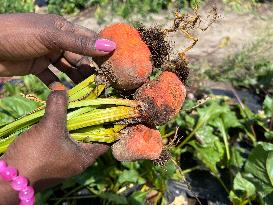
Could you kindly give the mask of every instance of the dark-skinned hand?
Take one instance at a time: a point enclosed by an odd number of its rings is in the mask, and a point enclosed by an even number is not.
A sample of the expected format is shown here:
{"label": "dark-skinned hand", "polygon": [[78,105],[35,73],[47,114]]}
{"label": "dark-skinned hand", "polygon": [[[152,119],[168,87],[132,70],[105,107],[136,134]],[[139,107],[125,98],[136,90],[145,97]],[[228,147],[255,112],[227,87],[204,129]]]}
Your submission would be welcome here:
{"label": "dark-skinned hand", "polygon": [[[46,188],[62,181],[83,171],[94,162],[96,158],[105,152],[109,148],[106,145],[98,144],[79,143],[70,138],[69,133],[66,127],[67,101],[67,96],[66,91],[59,90],[57,91],[53,91],[48,97],[45,114],[38,124],[34,125],[31,129],[19,136],[10,146],[7,151],[2,157],[9,165],[15,167],[19,170],[19,174],[28,178],[30,182],[34,187],[36,191],[40,191]],[[18,194],[12,191],[9,183],[0,180],[0,204],[18,204]]]}
{"label": "dark-skinned hand", "polygon": [[[47,85],[59,80],[48,67],[51,64],[61,71],[65,73],[76,83],[81,81],[92,73],[89,59],[85,56],[98,57],[106,55],[115,50],[115,43],[105,39],[97,39],[97,34],[87,29],[73,24],[67,21],[62,17],[55,15],[25,14],[5,14],[0,16],[1,25],[0,40],[0,76],[4,77],[11,76],[19,76],[29,74],[33,74],[37,76]],[[19,136],[10,146],[7,151],[1,158],[7,161],[8,165],[15,167],[18,169],[20,175],[26,176],[34,187],[36,191],[40,191],[65,179],[80,173],[93,163],[97,157],[104,153],[109,147],[101,144],[88,144],[78,143],[71,139],[66,128],[67,96],[66,91],[61,90],[51,92],[47,101],[46,113],[39,123],[35,125],[28,131]],[[0,205],[9,205],[18,204],[18,194],[11,190],[10,184],[0,180]]]}
{"label": "dark-skinned hand", "polygon": [[19,76],[29,74],[33,74],[37,76],[47,85],[59,80],[48,67],[51,64],[61,71],[65,73],[76,83],[78,83],[90,75],[92,71],[89,66],[90,62],[86,56],[95,57],[105,56],[115,49],[115,43],[105,39],[98,39],[97,34],[90,30],[74,24],[57,15],[45,14],[23,13],[25,14],[6,14],[0,15],[1,26],[0,39],[0,76],[4,77],[11,76]]}

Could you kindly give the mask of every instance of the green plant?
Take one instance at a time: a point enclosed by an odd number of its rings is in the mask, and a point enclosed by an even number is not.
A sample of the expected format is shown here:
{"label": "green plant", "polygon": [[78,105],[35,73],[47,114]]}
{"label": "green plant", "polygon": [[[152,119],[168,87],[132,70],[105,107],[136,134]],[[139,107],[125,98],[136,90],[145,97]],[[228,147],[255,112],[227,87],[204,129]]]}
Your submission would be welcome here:
{"label": "green plant", "polygon": [[[75,130],[93,125],[99,125],[105,122],[110,122],[125,118],[125,115],[135,115],[136,113],[132,108],[137,106],[135,101],[112,99],[96,99],[105,87],[100,85],[96,86],[94,85],[95,76],[91,76],[73,88],[69,90],[68,94],[69,96],[69,109],[73,109],[68,115],[68,130]],[[45,102],[40,100],[37,101],[38,97],[34,97],[34,103],[31,96],[22,97],[16,96],[15,96],[0,100],[0,106],[3,111],[11,113],[10,110],[14,110],[14,104],[19,107],[23,106],[24,110],[25,111],[31,107],[35,106],[34,109],[26,113],[20,113],[20,116],[15,116],[16,118],[21,117],[8,124],[2,124],[0,131],[1,135],[0,146],[0,152],[4,152],[10,142],[15,139],[16,136],[27,129],[38,121],[43,115],[45,111]],[[96,127],[91,127],[79,132],[71,133],[71,136],[78,140],[91,141],[102,141],[98,136],[106,137],[104,141],[110,142],[116,139],[118,131],[125,126],[121,126],[113,128],[104,128],[100,126],[94,126]],[[104,109],[97,109],[101,105],[109,105]],[[115,105],[125,105],[126,106],[109,107],[110,104]],[[86,133],[85,137],[82,133]],[[133,105],[130,109],[130,104]],[[85,117],[81,116],[83,113]],[[129,105],[128,108],[125,104]],[[124,103],[120,102],[124,101]]]}
{"label": "green plant", "polygon": [[[272,146],[271,142],[273,137],[272,132],[273,110],[273,97],[266,96],[263,106],[263,110],[258,113],[254,113],[245,106],[235,103],[231,99],[220,96],[210,96],[209,100],[199,105],[196,100],[187,100],[183,109],[177,117],[170,122],[158,128],[165,141],[165,147],[169,150],[174,161],[179,162],[182,158],[181,165],[182,171],[171,161],[162,167],[153,165],[153,163],[148,161],[127,162],[122,163],[115,160],[110,152],[103,156],[91,167],[82,174],[72,178],[53,188],[36,196],[38,203],[43,204],[59,204],[65,201],[69,204],[80,203],[85,197],[100,204],[143,204],[148,200],[153,200],[149,197],[152,192],[155,197],[153,203],[165,203],[164,193],[166,193],[168,180],[172,179],[184,182],[183,175],[201,172],[206,169],[212,176],[216,178],[231,201],[236,205],[243,205],[249,203],[271,204],[273,187],[272,183]],[[9,122],[38,106],[34,101],[27,107],[24,101],[28,99],[17,97],[5,97],[0,101],[11,105],[0,104],[1,123]],[[29,80],[20,82],[20,90],[27,90],[24,82],[28,82],[32,85],[36,84],[36,78],[30,76]],[[176,127],[179,127],[177,138],[184,136],[176,146],[172,145]],[[12,94],[18,85],[10,83],[4,95]],[[42,86],[32,94],[36,94],[43,90],[49,91]],[[86,195],[79,195],[78,190],[86,190]]]}
{"label": "green plant", "polygon": [[235,87],[248,89],[254,93],[261,96],[263,99],[265,95],[273,95],[273,62],[270,58],[273,39],[271,34],[272,30],[268,30],[264,35],[258,38],[259,39],[247,46],[241,51],[227,58],[219,68],[220,69],[208,70],[206,73],[210,79],[218,81],[222,81],[231,82]]}
{"label": "green plant", "polygon": [[169,0],[127,0],[123,1],[119,0],[104,0],[96,4],[97,8],[95,14],[99,23],[103,23],[105,20],[104,18],[109,11],[116,15],[120,16],[125,19],[132,22],[137,22],[139,18],[147,18],[149,13],[157,13],[163,10],[170,10],[183,9],[189,7],[194,8],[200,4],[202,0],[181,0],[177,1]]}
{"label": "green plant", "polygon": [[34,11],[34,7],[33,0],[0,0],[0,13],[7,13],[24,12],[32,12]]}
{"label": "green plant", "polygon": [[[129,121],[138,121],[141,123],[148,123],[151,125],[159,125],[165,123],[179,111],[185,99],[185,89],[183,84],[174,73],[165,71],[155,80],[145,84],[138,89],[136,94],[134,100],[118,98],[99,98],[105,87],[105,84],[96,85],[96,76],[92,75],[68,91],[68,104],[67,127],[71,137],[78,141],[91,142],[100,142],[111,143],[117,141],[120,136],[120,131],[128,125],[133,124]],[[25,95],[26,100],[34,100],[39,106],[10,123],[2,124],[0,131],[0,153],[5,152],[8,146],[18,135],[38,122],[43,116],[45,112],[45,102],[36,97]],[[13,108],[11,104],[12,99],[1,99],[0,104],[1,108],[5,111]],[[139,143],[137,151],[131,151],[134,152],[145,151],[145,143]],[[156,135],[155,144],[161,144],[161,139],[160,135]],[[140,159],[150,155],[143,153],[131,157],[135,160],[137,156],[142,156]],[[157,148],[157,159],[162,151],[162,145]],[[127,153],[130,153],[129,148],[134,149],[134,146],[127,146]],[[161,89],[161,95],[157,96],[158,89]],[[19,98],[14,96],[13,102]],[[149,134],[145,139],[150,139]],[[155,159],[156,157],[153,155],[152,159]],[[24,105],[28,106],[27,101]],[[165,115],[161,116],[163,112]],[[147,128],[146,130],[152,130]],[[163,89],[165,87],[168,89]]]}
{"label": "green plant", "polygon": [[62,14],[71,14],[77,12],[82,9],[86,8],[92,5],[97,3],[99,1],[93,0],[49,0],[48,5],[48,9],[49,13]]}
{"label": "green plant", "polygon": [[[152,162],[126,163],[117,163],[109,154],[105,162],[99,160],[92,170],[70,180],[70,182],[64,182],[62,190],[64,191],[74,186],[73,190],[77,190],[84,187],[89,187],[93,194],[102,200],[119,204],[137,203],[139,204],[143,204],[146,195],[154,190],[160,191],[160,197],[158,197],[158,201],[163,200],[162,197],[164,189],[165,177],[167,178],[172,175],[176,174],[174,166],[170,163],[168,170],[170,170],[168,174],[164,173],[162,175],[163,170],[159,168],[152,168]],[[28,113],[29,111],[39,107],[44,102],[34,102],[18,95],[1,99],[0,104],[0,113],[4,116],[1,120],[1,130],[9,122],[13,121],[19,117]],[[89,97],[92,96],[96,97],[98,93],[97,87],[92,84],[95,76],[92,76],[69,91],[71,104],[77,106],[83,103],[83,101],[79,99],[87,92]],[[21,85],[18,90],[14,89],[19,85],[8,82],[9,86],[5,86],[5,95],[7,96],[14,93],[22,93],[20,92],[28,89],[24,88],[31,83],[36,83],[37,79],[31,75],[28,81],[20,81]],[[143,188],[137,192],[133,193],[130,197],[121,196],[115,193],[133,183],[134,184],[143,186]],[[8,145],[14,138],[14,136],[25,130],[23,126],[22,129],[7,138],[3,141],[1,139],[1,148],[6,149]],[[36,116],[36,117],[43,113],[43,109],[38,109],[38,110],[14,122],[24,122],[21,125],[25,126],[26,118]],[[146,181],[149,177],[153,177],[155,179],[158,174],[160,174],[164,177],[155,181],[152,181],[153,185],[152,187],[146,185]],[[39,82],[40,89],[35,89],[32,95],[27,97],[33,97],[38,94],[41,90],[46,90],[45,94],[48,94],[48,90]],[[105,138],[105,134],[102,127],[94,127],[97,131],[93,136],[98,138],[100,135]],[[68,114],[68,119],[72,119],[87,107],[85,107]],[[37,196],[39,203],[44,204],[45,202],[43,198],[47,196],[44,193],[43,196]],[[47,195],[51,197],[45,200],[53,199],[59,197],[54,197],[54,192]],[[114,184],[108,183],[104,180],[119,180]],[[124,126],[118,125],[113,128],[116,131]],[[84,86],[88,87],[95,92],[92,92],[86,90]],[[104,168],[107,163],[109,166],[106,171]],[[114,102],[116,100],[111,97],[110,101]],[[92,119],[97,120],[99,118],[93,116]],[[146,179],[143,178],[143,174],[147,175]],[[90,178],[90,182],[84,181]],[[56,199],[57,201],[61,201],[63,199]],[[94,102],[98,105],[94,100],[88,102]],[[100,171],[105,170],[104,174]],[[108,118],[110,113],[106,114]],[[74,192],[69,191],[72,195]],[[107,192],[105,192],[105,188],[107,188]],[[111,166],[118,166],[115,168]],[[39,93],[42,95],[45,93]],[[150,183],[150,179],[147,183]],[[124,111],[125,106],[122,110]],[[71,133],[74,137],[76,136]]]}
{"label": "green plant", "polygon": [[228,6],[235,11],[241,13],[251,12],[255,11],[255,9],[259,7],[261,3],[265,3],[267,1],[265,0],[223,0],[223,3]]}
{"label": "green plant", "polygon": [[[99,23],[103,23],[105,21],[104,17],[105,17],[107,13],[111,12],[116,15],[120,16],[125,19],[131,20],[132,14],[144,17],[147,16],[147,13],[156,13],[163,9],[166,9],[173,5],[173,1],[169,0],[151,0],[153,1],[147,0],[124,0],[126,1],[118,0],[105,0],[101,1],[95,0],[49,0],[48,10],[50,13],[63,14],[71,14],[88,7],[95,6],[96,8],[95,15]],[[181,3],[177,5],[182,5]]]}
{"label": "green plant", "polygon": [[157,12],[162,9],[166,9],[171,1],[169,0],[165,1],[161,0],[151,0],[153,1],[145,0],[138,1],[136,0],[128,0],[124,1],[118,0],[105,0],[101,1],[95,0],[67,0],[63,1],[59,0],[50,0],[49,3],[49,10],[50,12],[59,13],[72,13],[80,9],[86,8],[90,6],[98,6],[106,8],[109,6],[111,7],[111,11],[113,11],[117,14],[125,18],[129,16],[131,12],[141,12],[142,15],[146,12]]}

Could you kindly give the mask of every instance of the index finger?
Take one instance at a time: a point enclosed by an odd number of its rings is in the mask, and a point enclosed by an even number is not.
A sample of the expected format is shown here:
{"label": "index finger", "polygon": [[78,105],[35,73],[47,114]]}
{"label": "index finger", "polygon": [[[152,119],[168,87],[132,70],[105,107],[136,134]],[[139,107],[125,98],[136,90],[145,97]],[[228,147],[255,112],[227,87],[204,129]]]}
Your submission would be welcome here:
{"label": "index finger", "polygon": [[82,55],[85,55],[93,57],[98,56],[103,56],[108,54],[116,49],[116,45],[113,41],[106,39],[98,38],[97,33],[88,29],[72,23],[68,21],[63,18],[57,18],[55,25],[57,32],[55,31],[52,32],[52,41],[58,48],[63,50],[68,51]]}

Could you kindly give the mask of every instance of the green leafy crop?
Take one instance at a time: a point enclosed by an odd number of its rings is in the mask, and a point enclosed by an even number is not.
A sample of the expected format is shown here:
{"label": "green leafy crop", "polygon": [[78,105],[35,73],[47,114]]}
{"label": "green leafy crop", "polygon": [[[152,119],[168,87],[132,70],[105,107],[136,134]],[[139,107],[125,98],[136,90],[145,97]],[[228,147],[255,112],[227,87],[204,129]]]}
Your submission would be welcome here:
{"label": "green leafy crop", "polygon": [[[273,149],[269,136],[271,132],[270,121],[272,117],[272,97],[266,96],[263,106],[263,110],[258,113],[254,113],[247,108],[225,97],[219,96],[210,96],[208,101],[194,109],[190,109],[199,103],[195,100],[187,100],[180,114],[170,122],[163,126],[158,127],[164,139],[170,143],[174,135],[176,127],[179,127],[177,138],[184,136],[180,141],[171,146],[167,145],[174,161],[178,162],[182,160],[178,167],[172,160],[162,167],[156,166],[151,161],[142,161],[121,163],[115,160],[110,152],[101,157],[93,166],[80,175],[72,178],[55,187],[37,195],[36,197],[39,204],[60,204],[65,201],[69,204],[78,203],[83,199],[95,200],[99,203],[118,204],[143,204],[148,200],[151,193],[156,193],[154,203],[160,203],[164,204],[167,200],[164,195],[168,189],[167,184],[170,179],[177,180],[185,184],[185,177],[205,170],[213,176],[223,188],[228,200],[237,205],[243,205],[255,201],[261,204],[271,204],[273,189],[272,181],[273,171],[272,167]],[[0,101],[1,126],[12,121],[37,107],[39,103],[31,101],[19,95],[19,93],[31,93],[44,99],[50,91],[33,76],[27,76],[16,82],[11,82],[4,85],[4,97]],[[85,195],[78,195],[79,190],[85,190]],[[6,146],[10,143],[4,141],[1,146]],[[192,156],[188,157],[185,161],[184,156]]]}
{"label": "green leafy crop", "polygon": [[32,12],[34,11],[34,7],[33,0],[0,0],[0,13],[7,13],[24,12]]}

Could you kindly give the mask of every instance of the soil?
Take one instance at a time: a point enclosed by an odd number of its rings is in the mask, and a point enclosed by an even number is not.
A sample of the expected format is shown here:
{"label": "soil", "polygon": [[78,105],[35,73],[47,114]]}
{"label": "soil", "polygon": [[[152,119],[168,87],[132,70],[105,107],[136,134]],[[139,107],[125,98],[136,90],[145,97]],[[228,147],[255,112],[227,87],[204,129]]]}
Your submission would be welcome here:
{"label": "soil", "polygon": [[[241,13],[228,6],[224,6],[218,1],[209,1],[201,7],[200,14],[205,17],[204,20],[206,20],[206,16],[211,8],[216,5],[220,18],[204,32],[199,31],[195,31],[194,34],[199,40],[195,47],[186,54],[191,63],[196,63],[207,64],[210,66],[215,66],[220,64],[229,56],[240,51],[247,45],[253,42],[265,33],[269,33],[273,34],[273,26],[272,22],[273,18],[273,7],[272,3],[264,3],[258,6],[254,9]],[[96,31],[99,31],[107,25],[112,23],[125,21],[118,17],[114,17],[110,14],[105,17],[106,21],[104,24],[99,25],[94,15],[94,8],[86,10],[76,17],[69,17],[70,20],[76,23]],[[162,11],[161,13],[148,15],[147,19],[142,20],[143,24],[149,26],[158,25],[168,29],[172,23],[173,15],[174,11]],[[170,39],[172,40],[175,50],[180,51],[192,42],[184,38],[178,31],[177,33],[170,35]],[[271,57],[273,57],[273,49],[269,49],[265,52]]]}
{"label": "soil", "polygon": [[[273,26],[272,22],[273,18],[273,4],[269,1],[258,5],[255,9],[251,9],[245,12],[239,12],[226,5],[223,5],[220,0],[208,0],[199,9],[201,15],[205,17],[210,9],[215,5],[217,7],[220,18],[204,32],[198,31],[193,32],[194,36],[198,38],[199,40],[192,50],[187,52],[187,57],[190,63],[201,69],[208,68],[216,68],[223,63],[224,60],[238,52],[242,51],[243,48],[254,42],[261,37],[266,36],[268,40],[258,50],[254,55],[261,55],[269,59],[273,59]],[[80,13],[75,16],[68,16],[67,19],[73,22],[91,29],[98,32],[107,25],[119,22],[125,22],[122,18],[115,16],[110,13],[105,17],[106,22],[100,25],[94,15],[95,11],[95,8],[89,8]],[[172,20],[174,17],[174,10],[167,11],[163,11],[157,14],[153,14],[147,15],[146,19],[138,19],[147,26],[152,26],[156,25],[165,28],[169,28],[172,24]],[[169,36],[175,51],[180,51],[192,43],[190,41],[184,38],[181,34],[177,32]],[[39,8],[38,13],[46,13],[45,8]],[[0,78],[0,84],[8,80],[11,78]]]}
{"label": "soil", "polygon": [[[246,10],[242,7],[243,12],[236,11],[235,9],[230,6],[224,5],[221,0],[209,0],[200,7],[199,12],[203,19],[204,26],[207,24],[206,17],[213,6],[217,7],[219,17],[217,21],[213,24],[204,32],[197,30],[192,32],[193,35],[198,38],[198,42],[186,55],[189,62],[192,65],[202,73],[207,69],[220,69],[222,65],[227,58],[243,51],[243,49],[247,48],[260,39],[264,39],[257,49],[253,53],[255,58],[252,59],[254,62],[256,57],[260,56],[269,59],[273,59],[273,26],[272,22],[273,18],[273,3],[269,1],[258,5],[254,8]],[[86,10],[76,17],[70,17],[70,20],[81,25],[96,31],[99,31],[107,25],[118,22],[124,22],[124,20],[111,14],[105,17],[106,21],[104,24],[99,25],[94,15],[95,8]],[[174,17],[174,10],[162,11],[160,13],[148,15],[145,19],[140,20],[136,18],[146,26],[158,26],[164,28],[170,28]],[[234,90],[231,84],[226,84],[223,86],[220,82],[203,81],[192,84],[187,88],[188,94],[196,95],[193,94],[198,87],[206,87],[216,91],[216,96],[221,84],[220,94],[223,94],[224,92],[233,93]],[[178,32],[168,36],[174,48],[174,54],[173,58],[177,58],[177,52],[182,50],[191,44],[191,42]],[[250,106],[254,112],[260,108],[256,98],[255,101]],[[236,91],[240,98],[245,98],[245,91]]]}

